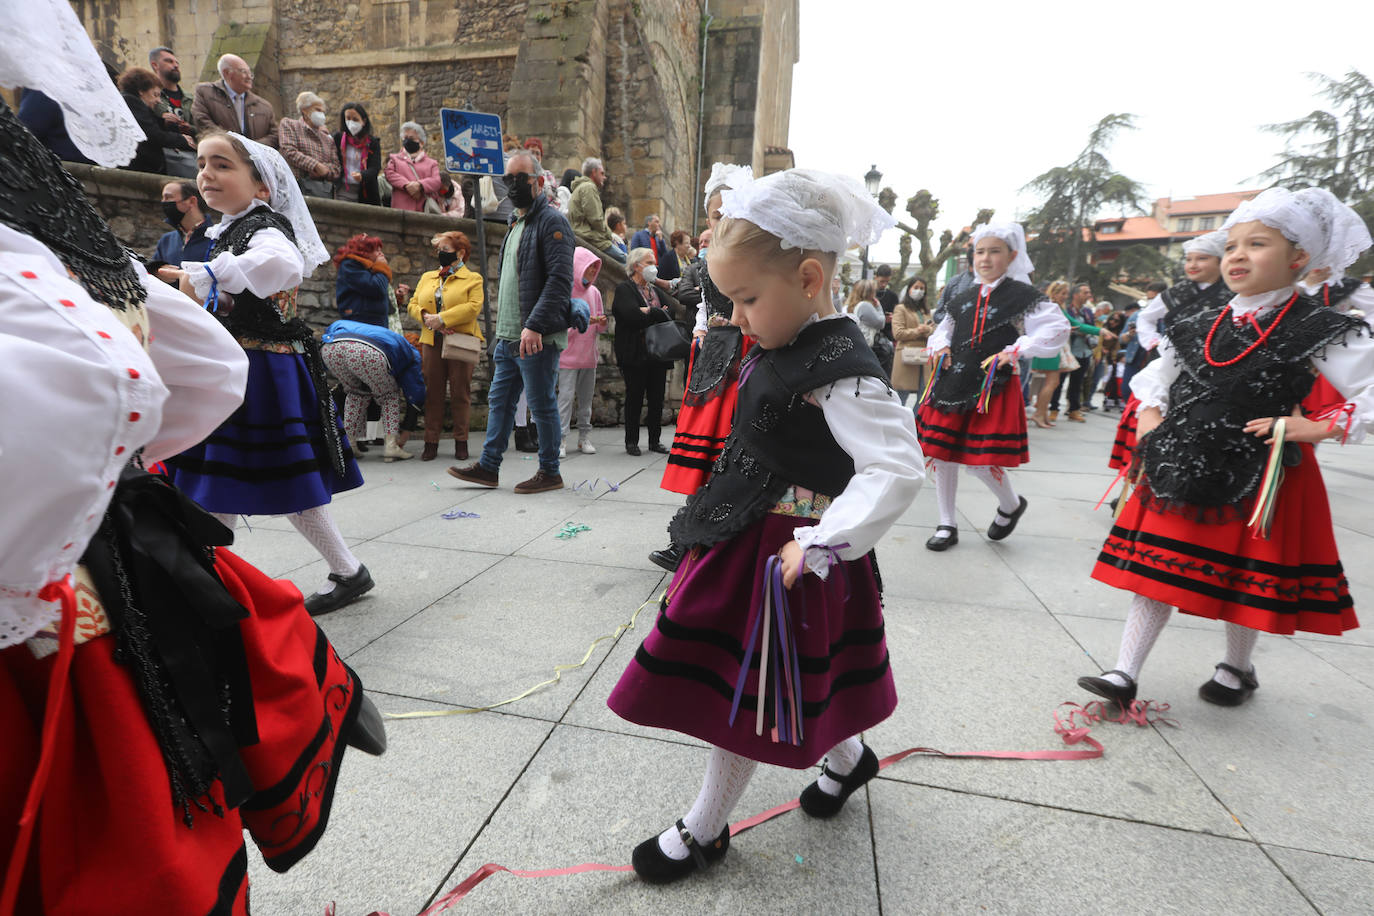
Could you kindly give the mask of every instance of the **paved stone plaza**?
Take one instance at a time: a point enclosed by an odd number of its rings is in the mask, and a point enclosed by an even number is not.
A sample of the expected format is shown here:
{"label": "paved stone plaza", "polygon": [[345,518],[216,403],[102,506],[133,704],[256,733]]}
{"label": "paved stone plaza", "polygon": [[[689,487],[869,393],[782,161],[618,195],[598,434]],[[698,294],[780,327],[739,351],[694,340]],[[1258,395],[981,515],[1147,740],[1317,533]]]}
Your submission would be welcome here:
{"label": "paved stone plaza", "polygon": [[[1374,913],[1374,628],[1340,638],[1263,636],[1255,654],[1261,690],[1241,709],[1214,708],[1196,696],[1225,647],[1219,623],[1175,615],[1144,670],[1140,696],[1169,703],[1176,727],[1096,726],[1106,757],[1082,762],[909,759],[887,769],[828,823],[792,812],[738,837],[721,866],[665,889],[642,884],[631,874],[601,873],[538,880],[495,874],[449,913],[858,914],[881,913]],[[333,503],[339,525],[378,583],[371,595],[320,622],[385,713],[470,708],[502,701],[551,676],[661,592],[668,578],[645,560],[682,498],[659,489],[662,456],[627,457],[619,428],[592,436],[601,453],[565,460],[564,481],[613,479],[621,488],[516,497],[509,488],[535,471],[535,461],[508,451],[499,491],[467,487],[444,473],[451,460],[391,463],[364,459],[365,486]],[[314,854],[285,876],[269,872],[254,855],[253,911],[316,916],[333,900],[340,916],[411,916],[486,862],[536,870],[592,862],[626,864],[633,846],[681,816],[698,791],[706,754],[698,741],[627,724],[606,709],[606,697],[654,619],[652,602],[634,630],[598,645],[584,668],[500,711],[389,723],[390,749],[381,759],[348,753],[328,831]],[[961,544],[944,554],[923,550],[937,516],[930,484],[880,546],[890,654],[901,700],[894,717],[864,736],[881,756],[918,744],[950,751],[1060,749],[1051,714],[1063,700],[1087,701],[1074,678],[1112,666],[1128,597],[1087,577],[1110,520],[1095,504],[1113,478],[1105,465],[1116,418],[1096,413],[1085,423],[1032,431],[1032,463],[1015,475],[1031,506],[1014,536],[998,544],[982,537],[995,503],[980,482],[961,477]],[[1374,617],[1374,447],[1321,448],[1339,544],[1358,610]],[[327,568],[284,519],[258,519],[238,533],[242,556],[309,591],[322,581]],[[815,774],[762,767],[736,810],[736,820],[794,798]],[[567,522],[591,526],[574,538],[555,537]],[[481,518],[443,519],[455,507]]]}

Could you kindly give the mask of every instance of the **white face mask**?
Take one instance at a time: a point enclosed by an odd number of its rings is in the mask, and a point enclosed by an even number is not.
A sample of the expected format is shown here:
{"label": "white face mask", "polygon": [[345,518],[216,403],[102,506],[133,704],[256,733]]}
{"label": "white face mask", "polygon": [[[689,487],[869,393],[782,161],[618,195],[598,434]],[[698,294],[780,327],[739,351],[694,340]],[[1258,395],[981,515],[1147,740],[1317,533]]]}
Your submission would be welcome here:
{"label": "white face mask", "polygon": [[910,295],[914,301],[919,301],[923,300],[926,290],[917,288],[911,291]]}
{"label": "white face mask", "polygon": [[363,129],[363,122],[352,120],[346,120],[346,126],[351,135],[356,135]]}
{"label": "white face mask", "polygon": [[646,282],[651,284],[655,282],[658,277],[658,269],[656,265],[649,264],[643,268],[642,274]]}
{"label": "white face mask", "polygon": [[326,122],[326,116],[324,112],[320,111],[312,111],[309,116],[309,120],[315,127],[319,128],[323,127]]}

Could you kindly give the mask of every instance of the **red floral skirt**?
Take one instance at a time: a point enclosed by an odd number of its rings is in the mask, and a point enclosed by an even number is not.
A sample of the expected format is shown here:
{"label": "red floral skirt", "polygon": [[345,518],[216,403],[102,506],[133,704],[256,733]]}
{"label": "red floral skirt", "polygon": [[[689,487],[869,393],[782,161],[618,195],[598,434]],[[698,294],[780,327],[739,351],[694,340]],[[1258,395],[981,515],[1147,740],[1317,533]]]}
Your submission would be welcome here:
{"label": "red floral skirt", "polygon": [[1311,444],[1301,444],[1302,462],[1285,470],[1269,539],[1255,538],[1239,513],[1222,522],[1204,521],[1186,513],[1147,507],[1152,497],[1146,481],[1131,496],[1105,542],[1091,576],[1100,581],[1177,607],[1184,613],[1232,622],[1267,632],[1285,634],[1303,631],[1337,635],[1358,625],[1334,537],[1327,495]]}
{"label": "red floral skirt", "polygon": [[945,413],[928,404],[922,405],[917,412],[917,431],[926,459],[942,460],[968,465],[1014,467],[1029,461],[1025,407],[1018,379],[1014,377],[993,397],[986,414],[973,409],[960,413]]}
{"label": "red floral skirt", "polygon": [[[56,737],[54,762],[37,818],[16,912],[62,916],[103,912],[140,913],[248,914],[246,827],[270,867],[283,872],[310,851],[325,829],[345,744],[340,737],[351,728],[361,701],[361,685],[304,609],[300,592],[288,582],[273,580],[221,547],[215,567],[230,594],[250,612],[240,625],[252,687],[258,742],[238,749],[256,792],[242,807],[217,813],[192,806],[192,825],[174,803],[166,764],[129,669],[114,659],[115,637],[108,633],[76,647]],[[48,678],[55,655],[38,658],[27,643],[0,651],[0,862],[10,861],[18,820],[39,755]],[[224,797],[217,781],[205,805],[223,807]]]}

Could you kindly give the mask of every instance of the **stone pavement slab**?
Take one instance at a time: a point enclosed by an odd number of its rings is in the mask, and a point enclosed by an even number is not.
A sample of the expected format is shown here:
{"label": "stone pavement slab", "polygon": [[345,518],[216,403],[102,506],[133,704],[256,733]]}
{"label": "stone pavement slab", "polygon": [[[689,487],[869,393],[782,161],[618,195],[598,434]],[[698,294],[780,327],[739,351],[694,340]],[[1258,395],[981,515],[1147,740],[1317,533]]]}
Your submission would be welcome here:
{"label": "stone pavement slab", "polygon": [[[341,529],[378,584],[369,597],[319,621],[385,711],[472,708],[507,698],[551,676],[555,665],[572,663],[648,601],[636,629],[595,647],[585,667],[501,711],[388,723],[392,749],[380,760],[349,753],[330,827],[317,852],[284,876],[253,864],[254,912],[308,915],[335,899],[339,916],[411,915],[487,861],[536,870],[591,861],[627,863],[633,846],[681,816],[698,791],[707,748],[695,739],[631,725],[611,714],[604,702],[652,623],[667,577],[646,561],[684,497],[658,489],[664,459],[624,454],[622,429],[595,430],[598,455],[569,457],[562,468],[567,484],[605,478],[621,486],[516,497],[509,489],[536,466],[509,451],[498,491],[466,487],[443,472],[453,461],[362,462],[366,485],[334,501]],[[1214,622],[1175,614],[1147,665],[1142,694],[1168,703],[1177,727],[1094,726],[1106,756],[1072,763],[910,758],[885,771],[832,822],[816,824],[796,811],[738,837],[723,865],[678,886],[654,889],[622,873],[525,880],[498,873],[450,912],[515,913],[1259,913],[1374,913],[1373,783],[1374,631],[1261,638],[1256,657],[1262,689],[1239,710],[1207,706],[1195,694],[1224,649],[1222,627]],[[901,701],[895,714],[864,737],[881,754],[920,744],[950,750],[1039,750],[1063,747],[1051,726],[1059,703],[1090,699],[1073,680],[1113,664],[1129,596],[1088,578],[1111,516],[1094,506],[1114,477],[1105,464],[1117,416],[1097,413],[1086,422],[1030,431],[1033,462],[1013,474],[1032,507],[1010,540],[985,540],[995,501],[978,480],[960,478],[960,546],[938,555],[922,547],[937,521],[933,487],[927,486],[877,549],[887,591],[888,644]],[[1357,609],[1374,599],[1374,444],[1320,450]],[[235,548],[270,573],[311,589],[323,578],[325,566],[283,518],[253,520]],[[737,819],[793,798],[815,773],[760,767],[735,813]],[[568,521],[592,526],[572,540],[555,537]],[[442,519],[454,507],[480,513],[481,519]]]}

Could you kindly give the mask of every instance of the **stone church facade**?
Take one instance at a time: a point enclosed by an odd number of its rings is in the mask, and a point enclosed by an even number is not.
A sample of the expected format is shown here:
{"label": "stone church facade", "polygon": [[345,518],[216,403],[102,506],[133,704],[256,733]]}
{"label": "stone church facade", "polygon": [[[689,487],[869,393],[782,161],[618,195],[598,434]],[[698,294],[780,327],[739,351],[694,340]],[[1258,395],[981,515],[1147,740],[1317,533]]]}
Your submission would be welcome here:
{"label": "stone church facade", "polygon": [[508,135],[543,140],[546,167],[557,174],[593,155],[603,159],[611,179],[603,197],[626,212],[632,230],[650,213],[659,213],[668,228],[693,229],[701,224],[699,190],[714,159],[752,164],[757,175],[793,164],[787,146],[793,66],[798,56],[798,0],[247,0],[71,0],[102,56],[116,67],[146,64],[147,50],[162,44],[174,48],[183,65],[183,89],[215,77],[215,62],[222,53],[237,53],[255,69],[256,91],[274,103],[280,115],[294,116],[297,92],[311,90],[325,98],[332,128],[343,103],[365,104],[385,150],[399,148],[398,124],[415,119],[431,133],[431,153],[439,153],[438,109],[449,106],[500,114]]}

